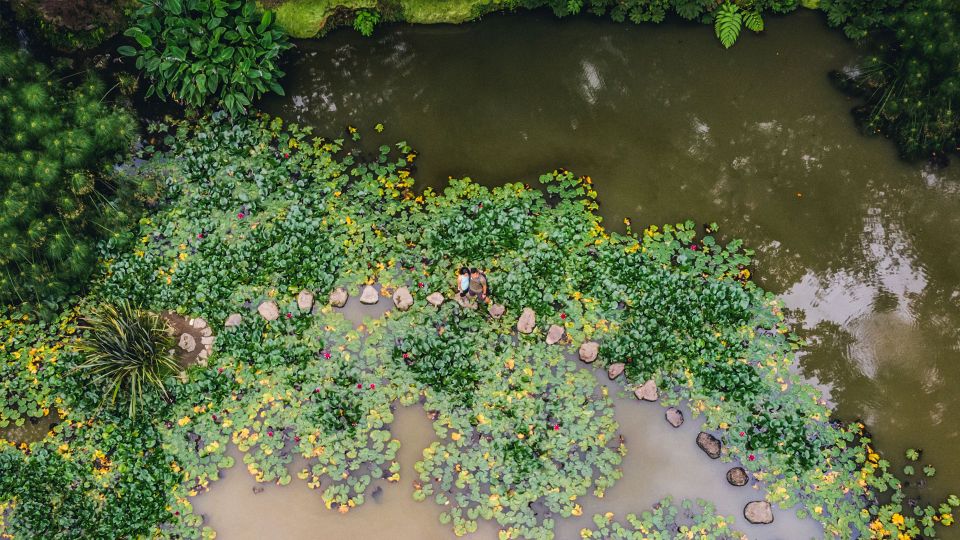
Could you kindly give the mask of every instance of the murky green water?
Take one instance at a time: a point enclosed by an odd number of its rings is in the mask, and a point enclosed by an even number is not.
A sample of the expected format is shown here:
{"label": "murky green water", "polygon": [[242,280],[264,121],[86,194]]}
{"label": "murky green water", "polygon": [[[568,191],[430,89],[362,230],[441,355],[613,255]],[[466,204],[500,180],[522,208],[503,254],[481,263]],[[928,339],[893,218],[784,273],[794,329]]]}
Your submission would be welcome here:
{"label": "murky green water", "polygon": [[[269,111],[317,128],[318,134],[341,134],[348,123],[359,127],[376,142],[405,139],[422,153],[416,177],[421,185],[442,186],[449,176],[469,176],[486,184],[535,179],[539,173],[562,166],[595,179],[605,217],[615,225],[628,216],[638,225],[690,219],[720,223],[723,233],[742,238],[757,250],[756,279],[796,310],[797,325],[812,342],[802,361],[803,371],[829,388],[841,419],[864,418],[882,450],[895,459],[908,447],[919,447],[940,472],[923,490],[933,496],[960,490],[960,464],[955,462],[960,400],[960,255],[953,244],[960,222],[960,167],[936,170],[900,162],[888,141],[861,137],[848,113],[853,104],[830,86],[826,73],[849,63],[858,53],[815,14],[807,12],[769,21],[764,36],[745,36],[732,50],[724,51],[706,27],[677,25],[621,25],[590,18],[557,21],[546,15],[487,17],[480,25],[381,28],[372,40],[341,30],[322,40],[301,43],[285,83],[288,96],[265,104]],[[382,121],[386,132],[376,137],[372,127]],[[663,494],[643,493],[640,502]]]}

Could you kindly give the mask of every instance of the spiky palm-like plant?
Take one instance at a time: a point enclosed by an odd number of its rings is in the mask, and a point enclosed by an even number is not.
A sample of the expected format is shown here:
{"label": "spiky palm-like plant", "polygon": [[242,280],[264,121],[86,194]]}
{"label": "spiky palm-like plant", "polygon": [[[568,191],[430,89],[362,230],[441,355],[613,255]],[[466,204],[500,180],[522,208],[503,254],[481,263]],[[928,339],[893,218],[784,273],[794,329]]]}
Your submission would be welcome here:
{"label": "spiky palm-like plant", "polygon": [[168,375],[180,369],[171,351],[175,344],[167,323],[159,314],[136,308],[126,300],[115,305],[105,304],[94,315],[86,317],[85,323],[81,327],[84,332],[78,347],[85,359],[76,369],[92,374],[96,382],[107,383],[107,392],[103,398],[115,403],[122,390],[129,399],[129,415],[134,417],[145,391],[154,391],[167,398],[168,394],[163,381]]}

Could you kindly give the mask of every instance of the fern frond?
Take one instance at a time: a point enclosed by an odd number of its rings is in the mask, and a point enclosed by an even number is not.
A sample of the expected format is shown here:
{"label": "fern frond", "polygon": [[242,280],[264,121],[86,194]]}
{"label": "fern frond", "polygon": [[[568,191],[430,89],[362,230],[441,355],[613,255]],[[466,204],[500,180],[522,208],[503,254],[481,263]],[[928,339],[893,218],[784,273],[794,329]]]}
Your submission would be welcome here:
{"label": "fern frond", "polygon": [[754,32],[762,32],[764,29],[764,22],[759,11],[749,11],[743,17],[743,22],[745,27]]}
{"label": "fern frond", "polygon": [[743,17],[736,5],[728,3],[723,3],[716,12],[715,21],[715,32],[721,43],[726,48],[731,47],[736,41],[739,36],[742,27]]}

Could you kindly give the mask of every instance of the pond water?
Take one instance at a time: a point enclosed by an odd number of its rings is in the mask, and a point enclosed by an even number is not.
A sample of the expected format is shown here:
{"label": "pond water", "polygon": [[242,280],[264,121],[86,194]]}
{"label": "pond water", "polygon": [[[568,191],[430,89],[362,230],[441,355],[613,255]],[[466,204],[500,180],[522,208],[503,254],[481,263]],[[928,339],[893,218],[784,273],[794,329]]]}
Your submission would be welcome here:
{"label": "pond water", "polygon": [[[863,418],[885,454],[898,464],[905,448],[923,448],[923,461],[937,465],[939,473],[921,491],[935,497],[960,489],[960,465],[955,460],[960,407],[960,255],[952,240],[960,226],[960,168],[935,169],[900,161],[888,140],[861,137],[848,111],[855,104],[830,86],[827,71],[849,65],[858,53],[816,13],[804,12],[769,20],[763,36],[745,35],[732,50],[724,51],[706,26],[674,24],[636,26],[587,17],[558,21],[546,14],[486,17],[482,23],[458,26],[394,26],[379,28],[374,39],[362,39],[353,31],[336,31],[325,39],[299,43],[285,81],[288,97],[265,102],[267,111],[317,128],[317,134],[341,136],[347,124],[358,126],[371,146],[404,138],[421,153],[416,174],[419,185],[441,187],[449,176],[468,176],[489,185],[518,180],[533,182],[539,174],[561,166],[594,178],[605,218],[615,229],[628,216],[638,226],[687,219],[718,223],[726,236],[742,238],[758,252],[753,277],[792,307],[797,329],[812,342],[801,359],[801,370],[829,390],[841,419]],[[607,505],[639,511],[664,494],[682,495],[688,462],[638,475],[628,472]],[[409,506],[403,495],[384,495],[383,504],[347,520],[359,538],[368,522],[372,530],[402,532],[367,521],[384,512],[398,512],[411,527],[436,517],[430,505]],[[204,509],[216,527],[226,522],[217,511],[247,515],[247,510],[220,502]],[[287,511],[300,502],[288,501],[270,518],[262,508],[259,518],[290,522],[308,518]],[[624,467],[647,467],[652,460],[639,442]],[[420,436],[403,434],[412,424],[397,427],[407,453]],[[617,410],[625,429],[640,418]],[[241,538],[247,528],[239,528],[236,536],[224,530],[220,538]],[[387,127],[380,136],[372,128],[380,121]],[[235,482],[240,473],[230,471],[225,482]],[[208,498],[227,497],[215,490]]]}

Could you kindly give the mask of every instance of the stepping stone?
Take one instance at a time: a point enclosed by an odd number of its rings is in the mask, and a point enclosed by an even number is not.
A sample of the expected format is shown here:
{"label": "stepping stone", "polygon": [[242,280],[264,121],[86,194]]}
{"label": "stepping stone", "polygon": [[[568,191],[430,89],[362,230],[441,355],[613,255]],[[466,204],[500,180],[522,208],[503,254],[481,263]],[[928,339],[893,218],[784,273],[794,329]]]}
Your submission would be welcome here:
{"label": "stepping stone", "polygon": [[675,407],[669,407],[665,413],[665,418],[668,423],[675,428],[679,428],[684,422],[684,417],[683,412]]}
{"label": "stepping stone", "polygon": [[209,326],[206,326],[201,329],[201,336],[206,337],[211,336],[213,335],[212,330]]}
{"label": "stepping stone", "polygon": [[429,304],[435,307],[440,307],[443,303],[445,299],[443,295],[439,292],[435,292],[429,295],[428,295],[426,299]]}
{"label": "stepping stone", "polygon": [[201,338],[201,344],[205,346],[208,346],[213,344],[215,340],[216,339],[212,336],[205,336]]}
{"label": "stepping stone", "polygon": [[183,333],[179,339],[178,346],[186,352],[193,352],[196,348],[196,340],[193,336],[188,333]]}
{"label": "stepping stone", "polygon": [[265,301],[259,305],[257,309],[259,314],[267,321],[273,321],[279,318],[279,310],[276,302],[272,301]]}
{"label": "stepping stone", "polygon": [[591,363],[596,360],[599,352],[599,343],[591,341],[582,344],[579,349],[578,353],[580,360],[586,363]]}
{"label": "stepping stone", "polygon": [[768,524],[773,522],[774,518],[771,505],[766,501],[750,501],[744,508],[743,514],[747,521],[753,524]]}
{"label": "stepping stone", "polygon": [[624,372],[625,368],[625,363],[615,363],[609,365],[607,371],[609,379],[613,380],[617,378]]}
{"label": "stepping stone", "polygon": [[546,345],[553,345],[559,342],[562,338],[564,336],[565,330],[564,328],[558,325],[551,325],[548,331],[546,339]]}
{"label": "stepping stone", "polygon": [[362,293],[360,298],[360,302],[364,304],[371,305],[378,303],[380,296],[377,290],[371,285],[368,285],[363,288]]}
{"label": "stepping stone", "polygon": [[461,307],[467,309],[477,309],[477,304],[468,297],[460,296],[459,294],[454,297],[457,304]]}
{"label": "stepping stone", "polygon": [[747,484],[750,478],[744,468],[740,467],[732,467],[726,474],[726,479],[731,485],[739,487]]}
{"label": "stepping stone", "polygon": [[344,307],[347,302],[349,295],[347,291],[343,288],[336,288],[330,293],[329,298],[329,302],[331,306],[335,307],[340,308]]}
{"label": "stepping stone", "polygon": [[496,319],[500,319],[505,313],[506,307],[500,304],[491,304],[488,308],[488,312],[492,318]]}
{"label": "stepping stone", "polygon": [[202,318],[191,319],[190,323],[192,327],[197,329],[201,329],[207,326],[207,322]]}
{"label": "stepping stone", "polygon": [[312,309],[314,302],[314,297],[313,293],[307,290],[303,290],[299,292],[297,298],[297,302],[298,308],[302,311],[309,311]]}
{"label": "stepping stone", "polygon": [[209,357],[210,352],[211,351],[205,348],[198,353],[198,359],[203,360],[204,360]]}
{"label": "stepping stone", "polygon": [[393,301],[398,310],[403,311],[407,311],[413,305],[414,301],[412,295],[407,287],[400,287],[393,293]]}
{"label": "stepping stone", "polygon": [[536,319],[535,312],[530,308],[524,308],[518,321],[517,325],[517,329],[520,333],[527,334],[532,333],[536,325]]}
{"label": "stepping stone", "polygon": [[242,317],[239,313],[234,313],[229,315],[224,324],[224,327],[236,327],[240,325],[242,321]]}
{"label": "stepping stone", "polygon": [[712,459],[716,459],[720,457],[721,453],[721,443],[717,438],[710,434],[705,432],[700,432],[697,437],[696,440],[697,445]]}
{"label": "stepping stone", "polygon": [[637,399],[645,401],[654,402],[658,400],[658,390],[656,384],[653,380],[648,380],[639,387],[634,392]]}

